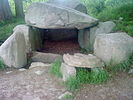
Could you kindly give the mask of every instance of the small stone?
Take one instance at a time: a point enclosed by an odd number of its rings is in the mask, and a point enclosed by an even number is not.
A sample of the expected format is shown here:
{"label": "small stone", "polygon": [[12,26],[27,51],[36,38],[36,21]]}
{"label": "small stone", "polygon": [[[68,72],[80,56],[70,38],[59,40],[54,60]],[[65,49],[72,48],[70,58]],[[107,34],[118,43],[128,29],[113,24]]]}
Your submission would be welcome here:
{"label": "small stone", "polygon": [[66,63],[62,63],[61,65],[61,69],[60,69],[63,77],[63,81],[67,81],[70,77],[76,77],[76,68],[68,65]]}
{"label": "small stone", "polygon": [[10,71],[6,72],[6,74],[9,74],[13,72],[14,71]]}
{"label": "small stone", "polygon": [[58,97],[60,98],[58,99],[65,99],[69,98],[69,99],[73,97],[73,94],[67,91],[68,92],[66,92]]}
{"label": "small stone", "polygon": [[21,71],[21,72],[27,70],[25,68],[22,68],[18,70]]}
{"label": "small stone", "polygon": [[38,75],[44,74],[42,73],[44,72],[39,70],[34,73]]}
{"label": "small stone", "polygon": [[35,62],[31,63],[31,66],[29,68],[29,69],[37,67],[41,67],[50,66],[50,64],[45,64],[41,62]]}
{"label": "small stone", "polygon": [[129,74],[133,74],[133,69],[130,69],[128,73]]}

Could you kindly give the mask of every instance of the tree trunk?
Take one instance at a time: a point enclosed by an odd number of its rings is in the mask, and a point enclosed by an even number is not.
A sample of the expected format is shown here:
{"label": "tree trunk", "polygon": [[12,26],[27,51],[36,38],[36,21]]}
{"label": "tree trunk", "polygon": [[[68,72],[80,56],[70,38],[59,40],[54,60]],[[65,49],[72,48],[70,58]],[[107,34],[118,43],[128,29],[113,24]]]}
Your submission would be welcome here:
{"label": "tree trunk", "polygon": [[24,17],[23,4],[22,0],[14,0],[16,13],[16,16],[22,18]]}
{"label": "tree trunk", "polygon": [[0,0],[0,22],[2,20],[11,19],[12,17],[11,9],[10,8],[8,0]]}

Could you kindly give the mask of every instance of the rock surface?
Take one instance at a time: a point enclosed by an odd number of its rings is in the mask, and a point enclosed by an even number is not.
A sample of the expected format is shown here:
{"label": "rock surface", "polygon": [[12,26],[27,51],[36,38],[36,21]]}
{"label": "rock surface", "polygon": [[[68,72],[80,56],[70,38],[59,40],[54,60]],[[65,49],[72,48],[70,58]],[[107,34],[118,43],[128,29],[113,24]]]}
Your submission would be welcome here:
{"label": "rock surface", "polygon": [[48,63],[52,63],[56,60],[58,59],[62,60],[62,56],[58,54],[47,53],[35,52],[34,51],[33,56],[31,59],[33,62],[37,62]]}
{"label": "rock surface", "polygon": [[25,66],[27,63],[26,49],[26,45],[25,40],[23,33],[20,33],[22,32],[16,30],[4,43],[0,46],[0,57],[7,66],[10,67],[20,68]]}
{"label": "rock surface", "polygon": [[18,34],[20,33],[24,34],[26,45],[26,51],[27,53],[31,52],[31,46],[30,39],[29,30],[29,26],[25,25],[18,25],[13,29],[14,33],[16,30]]}
{"label": "rock surface", "polygon": [[133,52],[133,38],[129,36],[125,33],[113,33],[109,34],[99,34],[96,38],[94,46],[94,54],[98,57],[102,59],[106,64],[112,63],[113,64],[117,64],[123,61],[128,59],[129,57]]}
{"label": "rock surface", "polygon": [[67,7],[72,8],[81,12],[86,13],[87,13],[87,8],[84,6],[86,5],[84,5],[78,0],[50,0],[46,3],[50,3],[55,4],[59,6],[63,6]]}
{"label": "rock surface", "polygon": [[41,62],[32,62],[29,68],[30,69],[37,67],[43,67],[50,66],[50,64],[45,64]]}
{"label": "rock surface", "polygon": [[64,63],[62,63],[61,66],[61,72],[63,76],[63,81],[67,81],[70,77],[76,77],[76,69],[75,68]]}
{"label": "rock surface", "polygon": [[87,55],[78,53],[73,54],[75,55],[64,54],[63,57],[64,62],[70,66],[79,67],[88,68],[103,67],[104,67],[104,63],[98,58],[95,56],[91,54]]}
{"label": "rock surface", "polygon": [[88,29],[81,29],[83,30],[79,30],[78,33],[78,40],[80,47],[86,49],[88,51],[90,51],[90,30]]}
{"label": "rock surface", "polygon": [[90,48],[93,52],[94,46],[95,39],[98,34],[107,34],[113,31],[113,30],[116,25],[115,23],[111,21],[106,21],[108,22],[100,22],[99,25],[92,28],[90,28]]}
{"label": "rock surface", "polygon": [[60,7],[53,4],[45,3],[33,3],[28,9],[26,14],[25,16],[25,20],[28,25],[40,28],[50,29],[65,28],[73,28],[82,29],[90,27],[96,25],[98,22],[98,20],[92,17],[87,15],[87,14],[82,13],[73,9],[65,7]]}

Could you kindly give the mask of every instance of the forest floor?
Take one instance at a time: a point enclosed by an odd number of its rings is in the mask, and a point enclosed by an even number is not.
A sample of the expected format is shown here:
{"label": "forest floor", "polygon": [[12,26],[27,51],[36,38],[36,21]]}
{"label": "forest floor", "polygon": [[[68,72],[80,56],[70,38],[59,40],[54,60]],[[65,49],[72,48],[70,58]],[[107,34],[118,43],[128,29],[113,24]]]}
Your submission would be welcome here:
{"label": "forest floor", "polygon": [[[66,90],[62,82],[62,80],[55,77],[49,74],[49,68],[48,66],[46,67],[35,67],[37,68],[28,69],[24,71],[20,71],[16,69],[7,69],[3,71],[0,71],[0,100],[58,100],[59,96],[63,94]],[[74,100],[133,100],[133,77],[132,77],[125,73],[120,73],[109,79],[107,83],[98,85],[91,85],[89,84],[82,87],[74,92],[73,93],[75,97]],[[44,72],[40,75],[35,74],[36,71],[42,71]],[[7,73],[5,72],[9,72],[12,71],[11,73]]]}

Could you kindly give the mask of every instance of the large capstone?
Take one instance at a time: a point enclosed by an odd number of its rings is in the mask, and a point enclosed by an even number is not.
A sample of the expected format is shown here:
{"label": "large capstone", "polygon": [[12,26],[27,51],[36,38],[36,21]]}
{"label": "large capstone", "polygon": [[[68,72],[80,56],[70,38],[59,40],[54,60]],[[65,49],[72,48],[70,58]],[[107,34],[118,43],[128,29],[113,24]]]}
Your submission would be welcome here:
{"label": "large capstone", "polygon": [[26,49],[26,45],[25,41],[24,34],[19,31],[16,30],[4,43],[0,46],[0,57],[7,66],[10,67],[20,68],[25,66],[27,63]]}
{"label": "large capstone", "polygon": [[85,13],[87,13],[87,9],[84,4],[81,3],[80,0],[49,0],[47,3],[55,4],[59,6],[63,6],[71,8],[79,11]]}
{"label": "large capstone", "polygon": [[95,25],[99,22],[98,21],[97,19],[87,15],[88,14],[85,14],[76,10],[70,8],[57,6],[53,4],[45,3],[33,3],[28,9],[25,16],[25,20],[28,25],[33,26],[38,28],[49,29],[67,28],[73,28],[82,29],[90,27]]}
{"label": "large capstone", "polygon": [[133,52],[133,38],[128,35],[125,33],[112,33],[110,34],[100,34],[96,36],[96,38],[94,46],[94,54],[98,57],[102,59],[106,64],[118,64],[124,61],[125,59],[126,61]]}

